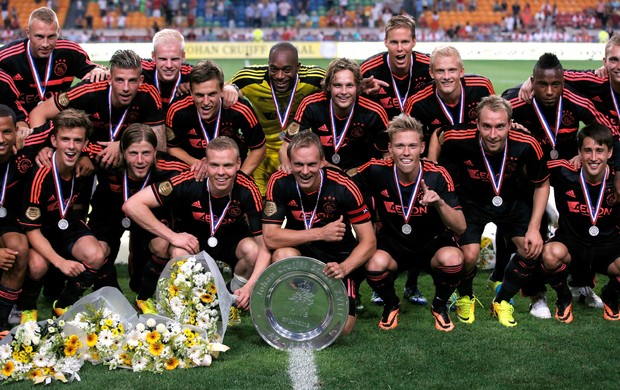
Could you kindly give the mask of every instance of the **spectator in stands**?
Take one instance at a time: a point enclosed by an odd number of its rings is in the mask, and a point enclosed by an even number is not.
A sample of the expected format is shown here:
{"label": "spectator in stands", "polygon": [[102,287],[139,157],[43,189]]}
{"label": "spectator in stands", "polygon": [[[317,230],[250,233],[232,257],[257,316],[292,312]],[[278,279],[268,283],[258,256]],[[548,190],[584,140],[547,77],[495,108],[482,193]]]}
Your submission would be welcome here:
{"label": "spectator in stands", "polygon": [[456,0],[456,12],[465,12],[465,0]]}
{"label": "spectator in stands", "polygon": [[[286,22],[289,16],[292,9],[292,7],[288,0],[281,0],[278,4],[278,16],[277,20],[280,22]],[[305,10],[301,11],[305,13]]]}

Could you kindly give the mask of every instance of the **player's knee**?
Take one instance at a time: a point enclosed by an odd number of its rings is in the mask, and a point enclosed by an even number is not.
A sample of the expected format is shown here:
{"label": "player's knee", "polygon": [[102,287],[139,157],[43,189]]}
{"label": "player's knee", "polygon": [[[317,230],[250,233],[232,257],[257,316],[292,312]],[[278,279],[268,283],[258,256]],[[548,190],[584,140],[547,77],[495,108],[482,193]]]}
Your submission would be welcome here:
{"label": "player's knee", "polygon": [[342,332],[343,336],[344,335],[350,334],[353,330],[356,322],[356,317],[351,315],[349,315],[346,322]]}
{"label": "player's knee", "polygon": [[366,262],[365,266],[366,270],[372,272],[381,272],[390,269],[391,262],[395,262],[385,251],[379,250]]}
{"label": "player's knee", "polygon": [[245,267],[252,268],[254,267],[259,252],[258,247],[254,239],[245,239],[240,242],[237,248],[237,257],[239,260]]}
{"label": "player's knee", "polygon": [[452,267],[462,265],[464,264],[464,256],[462,252],[457,248],[450,247],[446,247],[440,249],[436,254],[437,266],[446,267]]}
{"label": "player's knee", "polygon": [[43,278],[47,272],[49,267],[49,263],[37,252],[30,249],[28,257],[27,266],[30,277],[35,280],[39,280]]}
{"label": "player's knee", "polygon": [[160,238],[154,238],[149,243],[149,250],[151,254],[161,258],[165,258],[170,255],[169,250],[170,252],[170,247],[169,242],[165,240]]}
{"label": "player's knee", "polygon": [[276,262],[284,259],[290,257],[299,256],[299,251],[294,248],[288,247],[286,248],[280,248],[273,251],[272,258],[272,262]]}

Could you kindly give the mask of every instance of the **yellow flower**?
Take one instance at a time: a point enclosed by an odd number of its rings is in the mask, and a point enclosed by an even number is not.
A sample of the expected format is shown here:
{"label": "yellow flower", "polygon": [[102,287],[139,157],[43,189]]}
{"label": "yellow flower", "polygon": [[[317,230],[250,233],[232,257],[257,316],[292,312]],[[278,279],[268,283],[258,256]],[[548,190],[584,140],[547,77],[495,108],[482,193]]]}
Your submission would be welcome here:
{"label": "yellow flower", "polygon": [[177,296],[179,290],[177,286],[175,285],[170,285],[169,288],[169,293],[171,297],[173,297]]}
{"label": "yellow flower", "polygon": [[77,335],[72,335],[65,341],[65,345],[78,346],[78,344],[81,344]]}
{"label": "yellow flower", "polygon": [[38,378],[41,377],[42,373],[43,372],[39,369],[37,369],[30,372],[29,375],[30,380],[34,380],[33,381]]}
{"label": "yellow flower", "polygon": [[117,327],[120,332],[122,333],[124,332],[124,328],[122,323],[119,323]]}
{"label": "yellow flower", "polygon": [[109,327],[105,325],[103,325],[102,327],[101,325],[101,330],[109,330]]}
{"label": "yellow flower", "polygon": [[200,298],[203,303],[209,303],[213,302],[214,298],[214,297],[213,293],[207,292],[205,293],[203,293]]}
{"label": "yellow flower", "polygon": [[77,350],[76,346],[71,345],[67,345],[64,349],[64,352],[65,356],[74,356],[77,351]]}
{"label": "yellow flower", "polygon": [[146,337],[146,340],[148,344],[152,344],[156,343],[160,340],[161,336],[158,331],[151,331],[153,332],[149,332]]}
{"label": "yellow flower", "polygon": [[31,353],[33,352],[33,347],[31,346],[26,346],[24,349],[25,352],[30,354]]}
{"label": "yellow flower", "polygon": [[166,361],[166,365],[165,366],[166,370],[173,370],[178,366],[179,362],[177,358],[173,357],[171,357]]}
{"label": "yellow flower", "polygon": [[163,344],[159,343],[154,343],[149,346],[149,352],[154,356],[158,356],[162,353],[164,348]]}
{"label": "yellow flower", "polygon": [[92,347],[96,345],[98,338],[98,337],[96,333],[92,333],[87,335],[87,345],[88,347]]}
{"label": "yellow flower", "polygon": [[2,374],[7,377],[12,375],[14,369],[14,365],[13,361],[9,360],[9,361],[5,363],[2,369]]}
{"label": "yellow flower", "polygon": [[206,288],[207,291],[212,294],[215,294],[217,290],[215,284],[213,283],[209,283]]}
{"label": "yellow flower", "polygon": [[108,318],[105,321],[105,325],[109,327],[113,326],[114,324],[112,319]]}

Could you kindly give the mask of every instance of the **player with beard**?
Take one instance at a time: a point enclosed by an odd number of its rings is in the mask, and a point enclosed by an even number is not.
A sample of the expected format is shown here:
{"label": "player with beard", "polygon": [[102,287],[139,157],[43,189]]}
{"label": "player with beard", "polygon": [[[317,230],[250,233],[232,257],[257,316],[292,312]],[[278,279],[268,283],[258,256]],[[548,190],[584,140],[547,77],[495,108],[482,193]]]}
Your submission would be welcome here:
{"label": "player with beard", "polygon": [[[344,334],[351,333],[355,324],[355,289],[354,274],[361,271],[363,266],[376,250],[376,240],[369,211],[359,190],[347,175],[340,171],[326,166],[325,156],[319,137],[310,131],[303,131],[292,138],[287,149],[288,158],[292,168],[291,174],[281,170],[272,175],[267,190],[265,207],[263,213],[263,228],[266,246],[273,251],[272,261],[276,261],[289,257],[302,255],[318,259],[326,263],[323,271],[326,276],[343,280],[349,297],[349,316],[343,331]],[[281,228],[286,218],[286,226]]]}

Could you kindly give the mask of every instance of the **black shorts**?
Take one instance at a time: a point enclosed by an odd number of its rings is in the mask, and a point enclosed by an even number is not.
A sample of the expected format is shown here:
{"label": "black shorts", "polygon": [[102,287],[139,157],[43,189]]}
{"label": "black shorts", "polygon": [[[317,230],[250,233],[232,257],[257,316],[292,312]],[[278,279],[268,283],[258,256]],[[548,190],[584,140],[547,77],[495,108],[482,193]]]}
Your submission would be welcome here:
{"label": "black shorts", "polygon": [[416,246],[414,245],[404,246],[402,242],[384,234],[377,235],[377,248],[390,254],[393,259],[398,263],[398,272],[406,271],[412,267],[426,271],[428,273],[432,273],[431,264],[431,260],[435,255],[438,250],[444,247],[458,247],[453,237],[448,235],[440,235],[431,241],[424,244]]}
{"label": "black shorts", "polygon": [[233,271],[238,261],[235,252],[240,241],[248,237],[252,237],[252,235],[248,228],[240,229],[230,236],[225,237],[217,236],[218,242],[215,247],[210,247],[208,244],[208,240],[209,236],[203,235],[199,237],[200,248],[208,253],[214,259],[224,262],[230,266]]}
{"label": "black shorts", "polygon": [[7,233],[18,233],[25,234],[25,231],[23,230],[16,217],[9,214],[4,218],[0,218],[0,236],[1,236]]}
{"label": "black shorts", "polygon": [[596,273],[607,275],[609,265],[620,257],[620,238],[612,240],[605,240],[595,245],[587,244],[570,234],[563,234],[559,229],[555,236],[550,239],[549,242],[559,242],[566,246],[571,257],[571,263],[569,268],[573,282],[572,284],[576,286],[584,286],[591,285]]}
{"label": "black shorts", "polygon": [[[67,230],[61,231],[55,226],[53,227],[45,227],[40,230],[44,236],[49,242],[58,255],[66,259],[73,259],[72,250],[74,245],[81,237],[88,236],[94,236],[90,229],[85,223],[80,221],[80,222],[70,224]],[[40,254],[44,256],[46,254]]]}
{"label": "black shorts", "polygon": [[531,215],[531,209],[522,201],[514,201],[510,208],[502,209],[501,213],[495,210],[496,207],[489,203],[483,205],[467,201],[461,201],[462,209],[466,220],[467,226],[466,231],[459,237],[458,241],[459,245],[463,245],[480,243],[485,226],[492,221],[502,232],[507,239],[511,239],[514,237],[524,237],[527,231]]}

